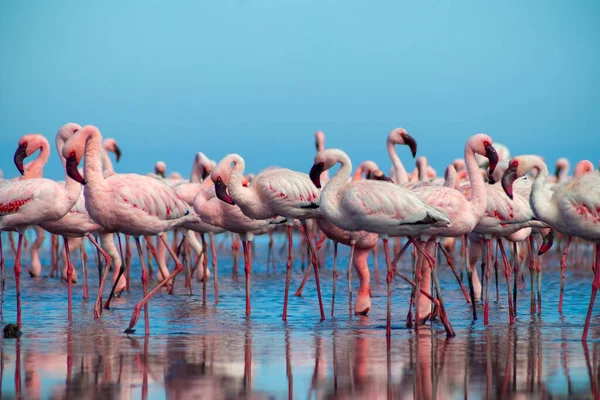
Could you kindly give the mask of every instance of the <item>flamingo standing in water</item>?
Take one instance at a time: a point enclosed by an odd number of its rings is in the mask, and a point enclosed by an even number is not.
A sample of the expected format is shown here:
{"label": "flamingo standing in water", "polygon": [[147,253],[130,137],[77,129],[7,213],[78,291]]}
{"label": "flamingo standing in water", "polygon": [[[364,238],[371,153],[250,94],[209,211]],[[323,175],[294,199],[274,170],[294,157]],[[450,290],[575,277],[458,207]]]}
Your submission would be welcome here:
{"label": "flamingo standing in water", "polygon": [[[16,230],[19,235],[14,269],[15,273],[17,302],[17,326],[22,326],[20,281],[21,271],[21,255],[24,233],[28,226],[37,225],[62,218],[76,204],[81,192],[81,185],[75,180],[66,174],[66,181],[62,185],[52,180],[41,178],[36,178],[13,182],[0,187],[0,231]],[[22,160],[24,155],[31,155],[35,150],[30,150],[27,143],[21,143],[15,154],[15,163],[18,164],[18,158]]]}
{"label": "flamingo standing in water", "polygon": [[[387,280],[388,290],[387,325],[386,334],[391,336],[391,282],[393,273],[390,261],[387,236],[412,236],[417,234],[431,226],[443,226],[450,222],[444,214],[426,203],[410,191],[399,186],[385,182],[370,180],[348,181],[352,168],[349,157],[342,151],[337,149],[329,149],[317,154],[310,172],[311,179],[317,188],[321,188],[320,177],[321,173],[340,162],[340,169],[324,188],[321,194],[321,206],[323,214],[328,221],[343,229],[351,231],[365,231],[377,233],[383,236],[385,257],[388,270]],[[455,335],[445,318],[444,324],[449,336]],[[422,251],[421,247],[417,244],[418,248]]]}
{"label": "flamingo standing in water", "polygon": [[[221,227],[230,232],[239,234],[242,241],[244,255],[244,259],[246,291],[246,317],[249,317],[251,313],[250,296],[250,280],[252,265],[252,241],[255,234],[261,234],[266,233],[272,229],[274,225],[280,222],[285,222],[283,218],[259,220],[250,218],[243,214],[239,207],[229,202],[225,202],[216,197],[216,190],[223,190],[222,181],[230,182],[231,164],[235,155],[229,155],[222,159],[213,170],[210,176],[213,183],[212,187],[205,188],[196,195],[194,202],[194,209],[203,221],[212,225]],[[221,197],[227,198],[228,194],[221,193]]]}
{"label": "flamingo standing in water", "polygon": [[[62,154],[67,160],[68,175],[85,186],[84,193],[86,209],[94,221],[110,232],[120,232],[134,237],[142,267],[142,280],[144,291],[144,297],[135,307],[126,333],[132,333],[140,315],[141,308],[144,307],[145,321],[145,332],[149,335],[149,317],[147,303],[153,295],[183,270],[183,266],[166,241],[165,232],[185,222],[190,222],[198,219],[197,215],[191,213],[188,205],[180,199],[168,186],[153,178],[134,174],[118,174],[105,178],[102,173],[101,148],[102,139],[100,131],[95,126],[85,126],[69,139],[63,148]],[[147,282],[148,274],[138,236],[152,236],[158,235],[165,244],[176,264],[175,270],[149,293],[147,293]],[[77,167],[85,153],[84,169],[85,179],[78,173]],[[100,296],[107,272],[106,268],[98,291]]]}
{"label": "flamingo standing in water", "polygon": [[[431,227],[421,233],[422,240],[426,241],[429,254],[438,246],[432,242],[428,238],[449,237],[456,237],[465,235],[471,232],[485,213],[487,202],[487,193],[484,180],[474,154],[478,154],[488,159],[490,175],[494,170],[498,161],[498,156],[492,144],[492,140],[487,134],[478,134],[471,137],[465,144],[464,157],[472,190],[466,195],[451,187],[443,186],[427,185],[418,187],[412,190],[431,206],[435,207],[445,213],[451,221],[450,225],[439,227]],[[429,290],[432,270],[435,285],[439,294],[439,286],[437,282],[435,267],[423,269],[417,261],[417,286],[421,288],[421,274],[423,279],[422,284],[426,291]],[[415,302],[415,317],[418,325],[420,322],[420,308],[427,306],[427,299],[423,296],[419,296],[419,300]],[[487,308],[484,312],[484,319],[487,324]]]}
{"label": "flamingo standing in water", "polygon": [[530,155],[516,157],[510,160],[509,165],[502,178],[502,185],[508,196],[513,198],[513,184],[516,179],[524,175],[531,170],[538,170],[537,175],[533,182],[530,200],[531,206],[537,218],[559,231],[568,236],[576,236],[594,242],[596,246],[596,255],[593,267],[594,277],[592,284],[592,292],[584,329],[581,340],[586,341],[595,299],[600,283],[600,175],[587,173],[573,179],[568,183],[557,188],[549,199],[543,194],[544,186],[548,179],[548,170],[546,165],[540,157]]}
{"label": "flamingo standing in water", "polygon": [[301,221],[306,239],[309,245],[319,301],[321,320],[325,318],[320,286],[317,254],[312,241],[311,235],[306,223],[307,219],[315,218],[320,215],[319,204],[319,192],[313,185],[308,175],[287,169],[275,167],[268,168],[260,172],[254,179],[251,185],[244,186],[242,181],[245,167],[244,159],[236,154],[232,154],[227,157],[233,165],[230,176],[229,181],[225,181],[222,176],[216,175],[214,177],[216,194],[219,199],[231,204],[237,204],[245,215],[251,218],[264,220],[280,216],[287,218],[288,238],[288,259],[286,265],[286,284],[282,320],[287,321],[287,311],[289,288],[292,269],[293,243],[292,234],[293,222],[296,218]]}

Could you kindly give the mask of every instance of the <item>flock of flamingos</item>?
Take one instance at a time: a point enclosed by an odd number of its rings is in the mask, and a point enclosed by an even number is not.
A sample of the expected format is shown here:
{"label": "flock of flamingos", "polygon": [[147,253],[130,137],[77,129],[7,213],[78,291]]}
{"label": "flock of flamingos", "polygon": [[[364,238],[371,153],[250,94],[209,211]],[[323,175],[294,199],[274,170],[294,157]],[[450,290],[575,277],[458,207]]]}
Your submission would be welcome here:
{"label": "flock of flamingos", "polygon": [[[176,276],[185,270],[185,284],[191,289],[191,276],[197,274],[205,284],[212,274],[217,302],[218,280],[214,235],[231,232],[234,252],[238,236],[243,247],[246,290],[246,316],[251,314],[252,243],[254,236],[285,230],[289,240],[282,320],[287,321],[288,296],[293,263],[293,229],[302,233],[302,249],[308,248],[310,262],[303,285],[312,270],[317,288],[321,320],[326,319],[319,281],[322,243],[329,238],[334,244],[334,302],[338,243],[349,246],[348,285],[351,312],[366,316],[372,306],[368,258],[382,239],[387,269],[387,335],[391,334],[392,282],[397,276],[413,287],[405,324],[416,329],[429,321],[441,321],[449,337],[455,335],[446,311],[438,276],[438,251],[442,252],[457,279],[457,287],[472,306],[473,318],[477,318],[476,302],[483,300],[483,324],[488,324],[491,272],[500,263],[506,281],[509,321],[513,325],[518,291],[524,284],[524,265],[528,266],[531,282],[531,312],[542,312],[542,254],[549,250],[556,236],[562,248],[559,312],[561,311],[567,256],[571,242],[595,244],[591,298],[582,337],[586,340],[600,278],[600,176],[590,161],[580,161],[569,177],[567,160],[559,159],[555,176],[550,176],[544,160],[535,154],[509,158],[508,148],[494,144],[490,135],[476,134],[465,143],[464,158],[456,160],[446,168],[444,178],[437,178],[424,157],[418,157],[416,171],[407,172],[396,152],[396,145],[406,145],[415,158],[417,141],[401,128],[393,129],[387,137],[387,151],[393,165],[389,177],[373,162],[363,162],[354,173],[350,158],[340,149],[326,149],[323,132],[315,133],[317,152],[312,164],[307,160],[307,174],[273,166],[254,175],[245,173],[245,161],[239,154],[229,154],[216,164],[200,152],[195,156],[190,180],[165,175],[165,163],[157,162],[153,175],[115,174],[107,152],[114,152],[118,160],[121,154],[114,139],[103,140],[99,128],[68,123],[57,131],[55,145],[66,175],[63,183],[43,178],[43,170],[52,149],[44,135],[28,134],[19,139],[13,161],[22,176],[0,182],[0,232],[18,232],[18,243],[13,245],[18,328],[22,326],[20,286],[22,252],[27,228],[35,228],[36,240],[29,245],[31,260],[27,268],[32,277],[41,273],[38,251],[44,240],[44,230],[52,234],[51,244],[53,271],[59,265],[58,235],[63,237],[64,264],[63,277],[68,283],[68,312],[71,319],[72,283],[77,282],[70,251],[83,246],[85,237],[97,248],[101,277],[94,309],[95,318],[100,318],[103,308],[109,309],[111,298],[129,287],[129,236],[134,238],[142,270],[143,298],[136,304],[126,333],[132,333],[144,309],[145,333],[149,335],[148,301],[163,288],[172,292]],[[144,252],[147,248],[158,266],[158,285],[149,291],[149,274]],[[395,266],[403,255],[413,258],[413,271],[403,273]],[[464,286],[454,261],[455,248],[459,242],[460,269],[465,268],[469,287]],[[112,293],[105,302],[102,298],[106,278],[112,268]],[[361,284],[353,304],[351,278],[353,268]],[[166,234],[171,231],[183,238],[169,243]],[[4,300],[4,254],[2,254],[2,304]],[[175,268],[169,272],[166,254],[174,260]],[[87,297],[87,271],[84,267],[84,297]],[[36,159],[26,165],[24,160],[39,151]],[[127,257],[123,255],[122,234],[126,238]],[[478,259],[482,258],[481,279],[477,273]],[[339,164],[336,174],[330,177],[327,171]],[[212,272],[208,267],[209,248],[212,258]],[[394,256],[390,255],[390,238],[393,242]],[[492,257],[499,251],[501,255],[495,263]]]}

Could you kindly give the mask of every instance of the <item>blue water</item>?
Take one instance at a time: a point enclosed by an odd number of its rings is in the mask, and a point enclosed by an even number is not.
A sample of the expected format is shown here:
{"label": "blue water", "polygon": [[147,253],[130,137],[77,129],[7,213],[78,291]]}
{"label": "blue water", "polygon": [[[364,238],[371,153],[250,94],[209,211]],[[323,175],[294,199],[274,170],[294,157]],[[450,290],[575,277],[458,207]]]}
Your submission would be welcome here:
{"label": "blue water", "polygon": [[[243,267],[240,263],[240,282],[232,281],[232,260],[228,240],[219,251],[220,303],[215,306],[211,279],[205,305],[202,300],[202,284],[195,281],[191,297],[178,276],[175,295],[160,293],[150,303],[151,335],[145,338],[143,313],[133,335],[124,334],[135,302],[142,297],[139,262],[135,253],[133,259],[131,291],[114,300],[112,309],[104,312],[100,320],[93,319],[93,300],[82,301],[81,269],[77,266],[80,282],[74,287],[73,322],[67,321],[67,290],[63,281],[47,277],[32,279],[23,273],[23,334],[20,339],[1,340],[1,398],[48,398],[200,398],[223,399],[246,398],[424,398],[591,398],[600,382],[600,312],[594,316],[587,346],[580,339],[589,299],[592,274],[588,262],[569,264],[563,316],[557,313],[559,278],[557,253],[552,251],[550,265],[545,267],[542,316],[529,314],[529,287],[520,291],[516,324],[509,327],[504,277],[500,274],[500,298],[496,303],[495,288],[491,287],[490,326],[484,327],[482,319],[483,307],[479,306],[479,320],[472,322],[472,314],[445,262],[440,268],[440,278],[451,323],[458,335],[448,340],[440,322],[420,329],[418,333],[404,327],[410,289],[401,280],[394,280],[393,331],[389,348],[385,336],[386,291],[383,276],[377,284],[371,260],[373,300],[369,317],[348,317],[345,271],[348,251],[340,248],[336,317],[331,319],[332,253],[327,251],[321,274],[327,320],[320,323],[313,274],[301,298],[292,295],[302,278],[300,251],[297,247],[288,324],[282,322],[285,254],[278,253],[285,237],[277,237],[277,272],[266,271],[267,246],[262,237],[255,246],[252,282],[252,317],[245,319]],[[15,290],[11,254],[7,252],[6,288],[3,323],[15,322]],[[98,282],[94,256],[90,251],[90,296]],[[48,276],[48,252],[43,250],[44,276]],[[410,269],[408,257],[400,266],[407,275]],[[383,258],[380,254],[379,267],[383,273]],[[355,276],[354,285],[355,294],[359,284]],[[529,285],[528,272],[524,280]]]}

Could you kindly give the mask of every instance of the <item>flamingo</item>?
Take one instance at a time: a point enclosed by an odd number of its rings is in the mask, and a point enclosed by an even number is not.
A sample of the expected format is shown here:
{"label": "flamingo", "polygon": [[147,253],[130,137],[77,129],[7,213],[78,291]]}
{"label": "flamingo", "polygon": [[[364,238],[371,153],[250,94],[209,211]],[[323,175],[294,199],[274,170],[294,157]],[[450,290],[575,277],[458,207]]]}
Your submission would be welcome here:
{"label": "flamingo", "polygon": [[[33,225],[37,225],[60,219],[76,204],[81,192],[81,185],[75,180],[66,174],[66,181],[62,185],[52,180],[41,178],[34,178],[10,183],[0,187],[0,232],[14,230],[18,232],[18,237],[17,253],[14,266],[17,292],[17,326],[22,326],[20,281],[21,269],[21,254],[24,234],[27,227]],[[15,163],[21,172],[25,172],[19,163],[24,157],[36,151],[35,144],[31,149],[28,143],[21,143],[15,154]],[[62,154],[60,159],[64,161]]]}
{"label": "flamingo", "polygon": [[244,254],[244,258],[246,291],[246,317],[249,317],[251,313],[250,294],[250,280],[252,265],[252,258],[251,254],[252,246],[252,241],[255,235],[266,233],[271,230],[276,223],[283,222],[282,218],[259,220],[250,218],[243,214],[239,207],[236,205],[222,201],[216,197],[216,191],[222,187],[219,182],[223,181],[230,182],[231,167],[234,155],[229,155],[222,159],[213,170],[210,176],[214,186],[205,188],[196,195],[194,201],[194,209],[203,221],[212,225],[221,227],[230,232],[236,233],[240,235]]}
{"label": "flamingo", "polygon": [[409,182],[409,177],[395,150],[395,144],[408,145],[411,151],[413,157],[415,157],[417,150],[417,142],[402,128],[397,128],[388,133],[387,144],[387,151],[393,165],[393,169],[390,176],[395,184],[405,184]]}
{"label": "flamingo", "polygon": [[[418,196],[406,189],[386,182],[376,181],[348,181],[352,168],[350,159],[343,151],[336,149],[328,149],[317,154],[310,172],[311,179],[317,188],[321,188],[320,177],[321,173],[340,162],[340,167],[336,174],[321,191],[321,207],[323,214],[328,221],[341,228],[350,231],[367,231],[383,235],[384,248],[388,273],[387,277],[388,293],[387,324],[386,335],[391,335],[391,288],[392,270],[390,262],[387,236],[412,236],[417,234],[431,226],[443,226],[450,222],[444,214],[421,200]],[[445,322],[449,335],[454,335],[450,326]]]}
{"label": "flamingo", "polygon": [[540,157],[532,155],[514,157],[510,160],[509,165],[502,178],[502,185],[507,195],[512,198],[514,181],[531,170],[538,170],[537,175],[532,185],[530,203],[536,217],[567,236],[576,236],[594,242],[596,246],[596,256],[593,267],[594,277],[590,302],[581,341],[586,341],[595,299],[600,283],[600,175],[587,173],[573,179],[567,184],[557,187],[549,200],[543,193],[544,186],[548,179],[548,170],[546,165]]}
{"label": "flamingo", "polygon": [[251,185],[244,186],[242,181],[245,165],[244,159],[236,154],[230,154],[227,159],[233,164],[229,180],[225,182],[221,176],[215,173],[215,187],[217,198],[231,204],[237,204],[245,215],[254,219],[268,219],[280,216],[287,218],[288,238],[288,259],[286,265],[286,287],[284,297],[283,321],[287,321],[287,311],[289,288],[292,269],[293,242],[292,235],[293,222],[296,218],[301,221],[311,254],[311,262],[313,266],[318,295],[321,320],[325,319],[320,287],[317,254],[305,220],[320,216],[318,190],[313,186],[308,175],[287,169],[275,167],[268,168],[260,172],[254,179]]}
{"label": "flamingo", "polygon": [[[104,179],[101,168],[101,149],[102,137],[98,128],[88,125],[79,130],[63,147],[62,155],[67,159],[67,169],[68,175],[85,186],[84,193],[86,209],[93,220],[109,232],[120,232],[134,237],[142,268],[142,280],[144,291],[144,298],[136,304],[126,333],[132,333],[140,315],[141,308],[144,307],[145,331],[149,335],[149,316],[147,304],[151,297],[183,270],[183,266],[167,243],[164,233],[169,230],[183,223],[197,220],[198,216],[191,212],[188,205],[180,199],[168,186],[153,178],[134,174],[117,174]],[[148,273],[145,264],[139,237],[158,235],[165,244],[176,264],[175,270],[149,293],[147,293],[147,281]],[[78,173],[77,167],[85,153],[84,169],[85,179]],[[100,297],[107,272],[106,268],[98,291]]]}
{"label": "flamingo", "polygon": [[[465,235],[471,232],[485,213],[487,200],[487,193],[484,180],[480,172],[475,156],[475,153],[488,158],[490,175],[494,170],[498,161],[498,156],[495,149],[492,145],[492,140],[488,135],[478,134],[471,137],[465,144],[464,157],[471,185],[471,189],[467,196],[452,187],[429,185],[418,187],[412,190],[431,206],[435,207],[445,213],[451,221],[450,225],[430,228],[420,233],[423,239],[430,245],[429,238],[446,237],[456,237]],[[422,270],[417,262],[417,285],[420,285],[420,275],[423,274],[423,284],[426,290],[430,287],[431,271],[433,269],[435,286],[439,288],[435,268]],[[420,323],[419,314],[419,308],[427,305],[425,297],[421,296],[415,304],[417,324]],[[484,319],[487,323],[487,310],[484,310]]]}

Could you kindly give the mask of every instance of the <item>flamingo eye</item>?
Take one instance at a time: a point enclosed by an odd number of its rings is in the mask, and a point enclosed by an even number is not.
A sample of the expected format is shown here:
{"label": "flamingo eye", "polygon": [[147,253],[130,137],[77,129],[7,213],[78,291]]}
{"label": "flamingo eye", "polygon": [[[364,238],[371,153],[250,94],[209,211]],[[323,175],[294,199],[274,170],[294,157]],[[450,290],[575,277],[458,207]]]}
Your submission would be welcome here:
{"label": "flamingo eye", "polygon": [[484,147],[486,147],[490,145],[491,144],[487,141],[484,141]]}
{"label": "flamingo eye", "polygon": [[322,162],[321,161],[318,165],[321,167],[324,167],[324,163]]}
{"label": "flamingo eye", "polygon": [[74,151],[73,151],[70,153],[70,157],[75,157],[76,155]]}
{"label": "flamingo eye", "polygon": [[513,168],[514,167],[517,167],[518,165],[518,161],[516,160],[515,159],[512,163]]}

